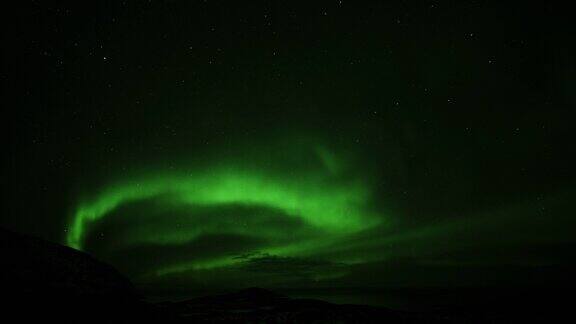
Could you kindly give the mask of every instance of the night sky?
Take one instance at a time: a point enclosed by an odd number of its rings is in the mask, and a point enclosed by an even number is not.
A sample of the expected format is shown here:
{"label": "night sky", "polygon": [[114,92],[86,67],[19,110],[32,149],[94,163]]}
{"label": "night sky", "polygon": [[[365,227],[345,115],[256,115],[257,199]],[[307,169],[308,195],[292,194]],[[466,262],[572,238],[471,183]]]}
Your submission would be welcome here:
{"label": "night sky", "polygon": [[440,287],[553,285],[560,283],[576,249],[574,199],[576,192],[576,149],[574,131],[576,112],[576,71],[574,27],[566,8],[547,3],[470,1],[80,1],[65,3],[22,1],[4,12],[3,31],[3,169],[4,199],[1,226],[81,249],[113,265],[146,289],[216,289],[255,286],[270,288],[335,288]]}

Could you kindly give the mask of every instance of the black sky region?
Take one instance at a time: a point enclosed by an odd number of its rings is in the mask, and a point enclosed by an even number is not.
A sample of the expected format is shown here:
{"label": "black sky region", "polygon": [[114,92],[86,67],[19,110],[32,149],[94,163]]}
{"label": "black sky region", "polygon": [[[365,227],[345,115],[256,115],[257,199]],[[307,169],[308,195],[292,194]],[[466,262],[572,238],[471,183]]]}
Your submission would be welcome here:
{"label": "black sky region", "polygon": [[[207,167],[231,156],[273,162],[265,167],[283,175],[290,162],[282,159],[285,146],[276,143],[299,137],[324,142],[350,160],[350,175],[369,175],[371,186],[371,210],[389,212],[398,221],[394,228],[375,228],[346,237],[333,252],[304,257],[260,253],[261,238],[220,232],[182,244],[122,246],[123,229],[156,219],[148,212],[162,197],[123,206],[86,236],[86,251],[113,264],[138,282],[141,270],[227,252],[235,254],[241,269],[232,273],[224,269],[141,280],[157,287],[232,287],[254,274],[271,286],[372,287],[416,286],[549,285],[561,282],[567,268],[572,266],[575,180],[574,122],[576,99],[574,24],[567,9],[556,3],[503,1],[92,1],[58,2],[19,1],[3,11],[3,141],[4,211],[0,217],[2,227],[65,244],[71,220],[82,196],[93,197],[118,179],[165,170],[179,169],[191,160]],[[208,216],[250,217],[252,208],[225,206],[206,212]],[[360,263],[339,262],[346,254],[362,256]],[[398,237],[392,245],[366,243],[384,241],[388,237]],[[305,225],[284,220],[287,228],[301,228]],[[189,215],[177,208],[171,212],[177,218]]]}

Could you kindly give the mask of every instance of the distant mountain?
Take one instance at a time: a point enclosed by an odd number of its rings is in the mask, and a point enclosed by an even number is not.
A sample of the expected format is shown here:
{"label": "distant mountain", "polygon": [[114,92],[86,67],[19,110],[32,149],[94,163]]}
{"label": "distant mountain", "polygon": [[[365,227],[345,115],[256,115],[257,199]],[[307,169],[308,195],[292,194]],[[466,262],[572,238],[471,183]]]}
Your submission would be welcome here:
{"label": "distant mountain", "polygon": [[311,299],[294,299],[260,288],[248,288],[234,293],[196,298],[180,302],[170,303],[163,303],[156,305],[164,312],[169,313],[189,322],[231,323],[385,323],[445,323],[446,321],[440,318],[426,314],[403,312],[377,307],[357,305],[342,305]]}

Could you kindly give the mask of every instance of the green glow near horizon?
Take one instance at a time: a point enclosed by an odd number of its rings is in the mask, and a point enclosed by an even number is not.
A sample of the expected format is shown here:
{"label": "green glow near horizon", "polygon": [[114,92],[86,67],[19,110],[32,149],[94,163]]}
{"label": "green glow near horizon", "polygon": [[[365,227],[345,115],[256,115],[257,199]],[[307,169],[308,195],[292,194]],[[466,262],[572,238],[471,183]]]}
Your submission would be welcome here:
{"label": "green glow near horizon", "polygon": [[[242,235],[263,237],[276,242],[259,248],[258,252],[279,255],[300,256],[310,254],[319,243],[336,240],[380,224],[383,218],[369,209],[371,190],[363,179],[340,176],[344,167],[332,152],[322,148],[314,151],[321,167],[311,170],[296,170],[287,173],[259,168],[238,167],[233,160],[205,169],[182,170],[171,172],[158,172],[117,183],[108,187],[91,201],[80,203],[72,219],[66,241],[71,248],[82,249],[92,226],[105,219],[119,208],[129,203],[136,203],[157,197],[163,197],[162,202],[167,208],[190,208],[190,218],[194,219],[194,211],[199,207],[242,206],[278,209],[279,214],[264,217],[272,222],[281,217],[300,219],[308,234],[300,237],[301,233],[289,233],[281,226],[254,224],[246,227],[233,224],[224,217],[181,229],[177,228],[167,230],[165,225],[160,230],[151,225],[135,224],[135,231],[123,240],[125,244],[177,244],[189,242],[205,233],[234,233]],[[158,275],[190,269],[201,269],[228,265],[236,262],[230,257],[216,256],[208,260],[187,262],[154,271]],[[169,213],[156,221],[167,225],[171,222]],[[289,240],[281,238],[288,235],[296,236]]]}

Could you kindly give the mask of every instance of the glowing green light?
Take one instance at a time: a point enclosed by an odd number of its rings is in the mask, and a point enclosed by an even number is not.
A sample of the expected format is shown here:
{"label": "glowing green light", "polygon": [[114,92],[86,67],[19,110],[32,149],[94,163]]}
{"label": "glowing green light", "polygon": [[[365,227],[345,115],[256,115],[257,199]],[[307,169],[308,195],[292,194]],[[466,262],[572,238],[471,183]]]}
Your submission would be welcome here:
{"label": "glowing green light", "polygon": [[[197,210],[221,206],[231,206],[251,208],[265,208],[279,212],[259,217],[266,220],[266,224],[255,222],[256,216],[245,216],[247,226],[241,226],[221,214],[186,227],[169,229],[152,225],[134,224],[134,230],[126,237],[118,240],[125,244],[178,244],[188,242],[204,234],[217,233],[230,233],[264,238],[268,244],[259,247],[259,252],[280,255],[302,256],[312,252],[317,246],[375,226],[381,223],[383,218],[374,214],[369,208],[371,193],[369,186],[361,179],[341,176],[343,166],[335,154],[324,148],[315,150],[320,167],[310,170],[295,169],[282,172],[236,165],[233,159],[209,168],[194,168],[190,171],[161,172],[148,174],[129,181],[118,182],[108,187],[91,201],[80,203],[72,219],[67,239],[68,245],[81,250],[92,227],[126,204],[162,197],[162,203],[168,208],[184,208],[190,211],[191,223]],[[229,265],[237,262],[229,256],[220,255],[203,261],[187,262],[156,270],[157,275],[192,269],[204,269]],[[279,218],[299,219],[304,229],[288,233]],[[156,221],[163,224],[171,223],[169,212]]]}

